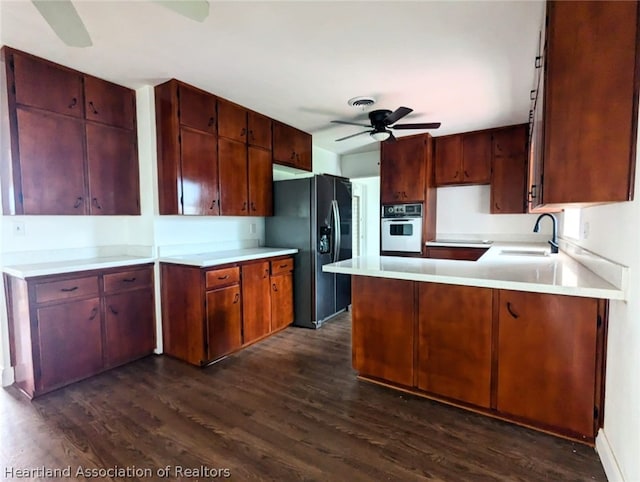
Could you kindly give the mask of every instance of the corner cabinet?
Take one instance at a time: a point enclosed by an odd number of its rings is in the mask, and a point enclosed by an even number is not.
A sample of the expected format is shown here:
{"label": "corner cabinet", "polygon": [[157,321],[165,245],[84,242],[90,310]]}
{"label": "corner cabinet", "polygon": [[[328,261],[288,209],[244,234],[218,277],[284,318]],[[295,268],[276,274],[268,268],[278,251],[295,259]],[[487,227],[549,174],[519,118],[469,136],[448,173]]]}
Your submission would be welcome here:
{"label": "corner cabinet", "polygon": [[526,426],[592,444],[603,419],[604,368],[608,301],[599,299],[360,276],[353,276],[352,348],[354,369],[365,379]]}
{"label": "corner cabinet", "polygon": [[5,274],[11,348],[11,363],[15,368],[15,382],[20,389],[32,398],[152,353],[155,347],[155,326],[153,280],[153,267],[148,265],[125,267],[22,279]]}
{"label": "corner cabinet", "polygon": [[1,53],[3,66],[1,92],[2,142],[7,146],[2,155],[2,189],[4,214],[85,215],[140,215],[135,92],[130,89],[99,79],[8,47],[3,47]]}
{"label": "corner cabinet", "polygon": [[633,190],[637,143],[639,50],[637,41],[639,28],[639,5],[638,1],[620,2],[595,2],[583,1],[571,2],[549,1],[547,5],[546,46],[540,65],[543,79],[537,93],[544,107],[534,112],[535,153],[529,181],[529,188],[532,212],[559,210],[572,204],[583,205],[633,200]]}
{"label": "corner cabinet", "polygon": [[435,138],[435,186],[474,184],[486,184],[490,183],[491,161],[491,130],[484,130]]}
{"label": "corner cabinet", "polygon": [[292,257],[278,257],[231,264],[217,267],[205,268],[169,263],[161,263],[161,279],[164,353],[195,365],[204,366],[270,335],[284,328],[293,322]]}

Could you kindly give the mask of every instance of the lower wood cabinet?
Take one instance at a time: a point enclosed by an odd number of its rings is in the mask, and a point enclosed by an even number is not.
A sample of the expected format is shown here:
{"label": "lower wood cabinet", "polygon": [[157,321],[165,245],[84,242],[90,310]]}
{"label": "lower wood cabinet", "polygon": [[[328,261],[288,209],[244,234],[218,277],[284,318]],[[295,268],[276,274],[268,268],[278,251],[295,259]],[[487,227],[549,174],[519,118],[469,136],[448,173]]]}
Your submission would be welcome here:
{"label": "lower wood cabinet", "polygon": [[11,351],[11,363],[15,368],[16,385],[31,398],[149,354],[155,349],[155,325],[152,265],[135,266],[22,279],[5,274],[8,308]]}
{"label": "lower wood cabinet", "polygon": [[409,387],[414,385],[414,283],[410,281],[354,276],[352,280],[352,331],[353,365],[360,375],[368,376]]}
{"label": "lower wood cabinet", "polygon": [[492,289],[430,283],[418,283],[418,342],[417,387],[428,392],[488,409],[491,402],[492,338]]}
{"label": "lower wood cabinet", "polygon": [[607,301],[599,299],[358,276],[353,276],[352,346],[354,367],[362,377],[499,418],[592,444],[603,419],[604,349],[606,343]]}
{"label": "lower wood cabinet", "polygon": [[195,365],[205,365],[267,336],[272,333],[289,325],[293,320],[293,298],[292,283],[293,257],[281,257],[272,259],[252,261],[210,268],[204,268],[161,262],[161,280],[163,323],[163,339],[164,353]]}

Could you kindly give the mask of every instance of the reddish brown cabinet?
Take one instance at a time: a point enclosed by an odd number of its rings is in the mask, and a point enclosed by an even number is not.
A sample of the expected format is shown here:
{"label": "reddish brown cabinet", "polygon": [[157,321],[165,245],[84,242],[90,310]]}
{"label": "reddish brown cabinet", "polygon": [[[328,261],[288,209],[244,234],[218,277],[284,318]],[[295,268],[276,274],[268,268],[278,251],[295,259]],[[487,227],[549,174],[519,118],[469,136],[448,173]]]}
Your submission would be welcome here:
{"label": "reddish brown cabinet", "polygon": [[135,94],[132,90],[67,68],[4,46],[2,53],[6,90],[2,92],[4,134],[11,147],[4,151],[2,181],[3,209],[5,214],[110,214],[123,215],[140,213],[135,105]]}
{"label": "reddish brown cabinet", "polygon": [[200,268],[192,266],[168,263],[161,263],[161,277],[164,353],[196,365],[202,366],[242,348],[290,324],[293,320],[293,258],[289,257],[257,260],[209,268]]}
{"label": "reddish brown cabinet", "polygon": [[103,270],[33,277],[24,279],[5,274],[11,348],[11,363],[14,368],[16,385],[31,398],[93,375],[110,368],[150,354],[155,347],[155,326],[153,284],[153,269],[150,264]]}
{"label": "reddish brown cabinet", "polygon": [[440,137],[435,138],[435,182],[436,186],[472,184],[489,184],[491,175],[491,132],[487,130],[479,131]]}
{"label": "reddish brown cabinet", "polygon": [[418,342],[417,387],[433,394],[485,408],[490,408],[491,399],[492,341],[492,289],[429,283],[419,283],[418,306]]}
{"label": "reddish brown cabinet", "polygon": [[272,120],[268,117],[253,111],[248,111],[248,117],[247,121],[248,127],[248,134],[247,141],[250,146],[259,147],[268,151],[272,151]]}
{"label": "reddish brown cabinet", "polygon": [[601,407],[599,374],[603,371],[602,361],[604,308],[602,303],[595,299],[500,290],[498,314],[497,375],[497,411],[524,421],[575,437],[592,440],[597,430],[598,416]]}
{"label": "reddish brown cabinet", "polygon": [[353,366],[360,374],[410,387],[414,386],[414,283],[410,281],[359,276],[353,276],[352,281],[352,290],[354,294],[352,306],[352,332]]}
{"label": "reddish brown cabinet", "polygon": [[206,92],[173,79],[155,87],[156,129],[158,164],[159,214],[208,215],[220,215],[220,204],[218,170],[217,98]]}
{"label": "reddish brown cabinet", "polygon": [[[243,335],[243,344],[248,344],[267,336],[271,331],[271,302],[270,265],[269,261],[259,261],[257,262],[244,264],[241,269],[242,275],[242,307],[243,315],[242,319]],[[279,300],[275,299],[274,303],[278,304]]]}
{"label": "reddish brown cabinet", "polygon": [[294,320],[293,287],[293,257],[271,261],[271,275],[270,279],[271,285],[271,320],[272,330],[275,331],[282,329],[291,324]]}
{"label": "reddish brown cabinet", "polygon": [[529,179],[532,211],[558,211],[570,204],[586,204],[625,201],[632,199],[636,158],[638,81],[640,51],[637,47],[640,14],[638,2],[596,2],[586,1],[568,2],[550,1],[547,6],[546,50],[543,65],[543,115],[537,119],[536,130],[543,130],[541,138],[536,139],[538,154]]}
{"label": "reddish brown cabinet", "polygon": [[273,163],[310,171],[312,170],[312,136],[307,133],[281,122],[273,121]]}
{"label": "reddish brown cabinet", "polygon": [[229,215],[240,216],[249,214],[248,191],[248,171],[247,146],[245,143],[220,137],[218,141],[220,190],[220,213],[224,215]]}
{"label": "reddish brown cabinet", "polygon": [[430,174],[429,167],[430,146],[431,138],[429,134],[412,136],[402,137],[393,142],[381,142],[380,166],[381,198],[382,204],[412,202],[424,202],[428,178]]}
{"label": "reddish brown cabinet", "polygon": [[270,151],[264,149],[248,146],[248,188],[249,214],[253,216],[271,216],[273,213],[273,169]]}
{"label": "reddish brown cabinet", "polygon": [[490,209],[491,214],[526,213],[527,146],[528,134],[526,124],[492,130],[491,182]]}

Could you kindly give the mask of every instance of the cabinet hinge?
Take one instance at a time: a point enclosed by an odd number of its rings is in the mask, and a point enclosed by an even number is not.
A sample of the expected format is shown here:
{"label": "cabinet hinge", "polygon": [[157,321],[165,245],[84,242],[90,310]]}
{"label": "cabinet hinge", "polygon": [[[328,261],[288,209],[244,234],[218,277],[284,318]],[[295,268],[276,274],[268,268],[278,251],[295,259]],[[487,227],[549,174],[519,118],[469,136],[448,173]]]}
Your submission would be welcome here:
{"label": "cabinet hinge", "polygon": [[594,419],[598,419],[599,415],[599,410],[597,406],[594,406]]}
{"label": "cabinet hinge", "polygon": [[602,325],[602,318],[600,314],[598,314],[597,317],[597,326],[599,329]]}

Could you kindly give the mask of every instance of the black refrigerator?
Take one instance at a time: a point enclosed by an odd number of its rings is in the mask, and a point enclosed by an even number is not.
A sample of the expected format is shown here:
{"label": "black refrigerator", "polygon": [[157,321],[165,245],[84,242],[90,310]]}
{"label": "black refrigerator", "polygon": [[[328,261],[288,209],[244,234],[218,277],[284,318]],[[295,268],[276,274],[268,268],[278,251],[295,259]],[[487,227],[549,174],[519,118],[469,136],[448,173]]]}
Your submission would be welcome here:
{"label": "black refrigerator", "polygon": [[346,309],[351,304],[351,280],[349,275],[322,272],[322,266],[337,261],[352,258],[352,195],[351,184],[348,179],[329,175],[316,175],[311,177],[274,182],[274,215],[265,219],[265,231],[266,245],[272,247],[291,247],[299,250],[294,259],[295,264],[293,276],[295,317],[293,325],[308,328],[318,328],[327,320]]}

